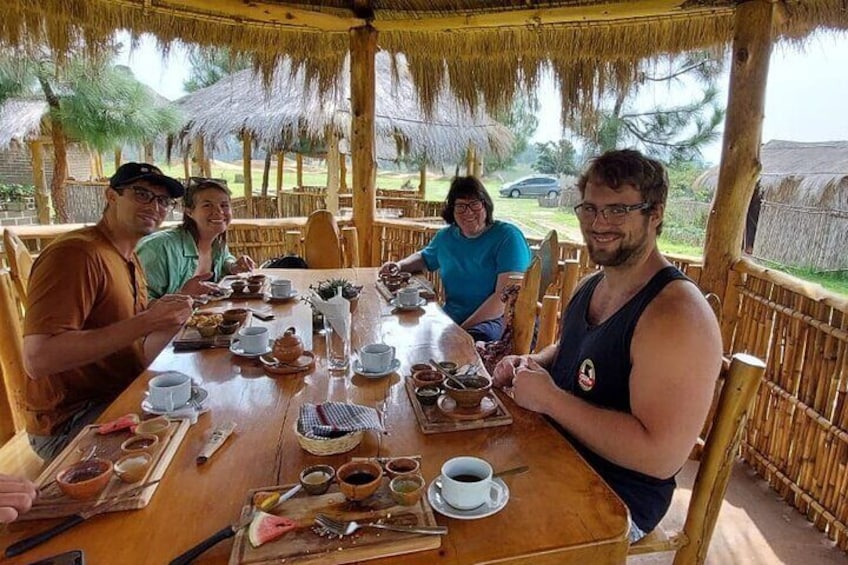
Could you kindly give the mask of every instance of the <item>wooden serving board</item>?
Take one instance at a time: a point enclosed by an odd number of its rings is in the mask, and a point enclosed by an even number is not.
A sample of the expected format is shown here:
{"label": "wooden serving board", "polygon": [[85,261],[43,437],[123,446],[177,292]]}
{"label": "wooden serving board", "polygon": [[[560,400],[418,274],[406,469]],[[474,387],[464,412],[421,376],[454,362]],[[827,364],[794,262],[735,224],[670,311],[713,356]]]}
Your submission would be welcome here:
{"label": "wooden serving board", "polygon": [[[202,337],[196,327],[191,327],[183,326],[177,334],[173,341],[174,350],[189,350],[211,348],[229,348],[239,329],[245,325],[250,319],[253,313],[249,313],[244,322],[232,334],[224,335],[219,333],[210,337]],[[206,309],[199,312],[201,314],[222,314],[226,309]]]}
{"label": "wooden serving board", "polygon": [[[55,482],[55,478],[58,472],[86,456],[93,444],[97,446],[95,457],[115,461],[124,455],[120,448],[121,443],[134,435],[127,430],[101,436],[96,431],[99,425],[90,425],[85,427],[42,473],[35,482],[41,491],[31,510],[19,518],[23,520],[29,520],[53,518],[68,516],[90,509],[100,501],[111,500],[122,493],[146,482],[161,479],[190,427],[190,420],[184,419],[173,419],[165,443],[161,444],[153,455],[153,461],[144,478],[139,482],[128,484],[120,481],[115,474],[98,497],[83,501],[71,499],[63,494]],[[138,509],[147,506],[159,485],[153,485],[140,492],[130,495],[127,499],[108,508],[108,512]]]}
{"label": "wooden serving board", "polygon": [[[416,277],[411,277],[406,285],[400,288],[409,287],[418,288],[420,296],[430,301],[436,299],[436,295],[432,287],[427,280]],[[375,284],[378,291],[387,302],[395,298],[395,293],[389,290],[382,281],[378,280]]]}
{"label": "wooden serving board", "polygon": [[423,434],[430,434],[502,426],[512,424],[513,418],[495,391],[490,392],[487,398],[495,404],[495,409],[485,417],[477,418],[470,418],[464,414],[460,418],[448,415],[436,405],[428,406],[422,406],[415,395],[415,385],[410,377],[405,377],[404,381],[407,394],[414,410],[419,426]]}
{"label": "wooden serving board", "polygon": [[244,299],[264,299],[270,290],[270,278],[266,278],[258,292],[248,292],[246,287],[244,292],[238,293],[232,292],[232,283],[236,280],[240,279],[246,282],[247,278],[231,275],[224,278],[219,282],[219,286],[233,293],[228,298],[234,301]]}
{"label": "wooden serving board", "polygon": [[[301,492],[275,509],[273,513],[296,521],[298,528],[273,541],[255,548],[249,542],[246,528],[242,528],[236,535],[229,561],[230,565],[248,564],[255,565],[272,563],[337,565],[439,548],[441,544],[441,536],[410,533],[364,528],[347,537],[321,535],[320,530],[314,524],[315,514],[324,513],[336,519],[356,520],[362,523],[381,520],[385,523],[415,526],[437,526],[436,521],[425,494],[417,504],[412,506],[400,506],[395,504],[388,491],[388,477],[383,477],[383,483],[376,493],[361,503],[347,502],[334,483],[326,494],[313,496]],[[284,492],[295,485],[285,485],[252,490],[241,513],[244,519],[254,511],[252,500],[256,492]]]}

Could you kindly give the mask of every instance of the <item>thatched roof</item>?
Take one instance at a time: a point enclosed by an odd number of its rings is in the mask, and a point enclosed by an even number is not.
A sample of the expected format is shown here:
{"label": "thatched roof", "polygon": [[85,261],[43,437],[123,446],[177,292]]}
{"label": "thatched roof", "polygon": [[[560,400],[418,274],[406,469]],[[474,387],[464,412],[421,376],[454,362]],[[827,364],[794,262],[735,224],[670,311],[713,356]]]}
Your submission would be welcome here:
{"label": "thatched roof", "polygon": [[[762,168],[758,184],[764,200],[791,205],[841,210],[848,214],[848,141],[802,142],[772,140],[762,146],[760,157]],[[695,185],[714,192],[718,182],[718,165],[707,170],[695,181]]]}
{"label": "thatched roof", "polygon": [[12,141],[22,142],[41,135],[42,119],[48,111],[47,101],[13,98],[0,105],[0,150],[10,145]]}
{"label": "thatched roof", "polygon": [[[329,129],[344,138],[350,138],[350,87],[345,81],[340,88],[322,92],[315,83],[306,82],[304,69],[293,70],[290,59],[285,59],[273,75],[269,89],[263,88],[262,77],[252,70],[239,71],[210,86],[183,97],[176,104],[185,120],[183,143],[189,143],[198,135],[215,145],[228,137],[246,130],[261,144],[278,150],[295,148],[300,137],[319,142],[325,140]],[[463,159],[470,143],[481,153],[507,154],[512,144],[512,133],[480,109],[473,114],[445,91],[438,98],[429,119],[421,110],[404,57],[392,57],[388,52],[378,52],[376,59],[376,84],[375,121],[381,158],[394,158],[398,153],[413,156],[425,155],[430,163],[455,163]]]}
{"label": "thatched roof", "polygon": [[[227,46],[235,52],[251,54],[268,77],[286,54],[305,67],[307,77],[319,79],[321,90],[338,79],[350,42],[349,30],[368,24],[378,31],[380,48],[406,55],[424,107],[430,109],[445,86],[449,87],[460,99],[474,106],[480,93],[488,108],[503,108],[518,89],[529,90],[537,84],[541,71],[549,65],[562,88],[563,108],[590,107],[599,92],[635,81],[641,59],[697,49],[726,47],[732,39],[735,0],[556,0],[533,2],[522,0],[301,0],[292,3],[275,0],[196,0],[188,3],[162,0],[5,0],[0,39],[11,42],[41,41],[62,52],[84,39],[89,46],[108,43],[115,29],[128,28],[133,34],[152,33],[165,45],[177,39],[201,45]],[[818,28],[848,29],[848,14],[844,0],[781,1],[775,30],[780,38],[799,38]]]}

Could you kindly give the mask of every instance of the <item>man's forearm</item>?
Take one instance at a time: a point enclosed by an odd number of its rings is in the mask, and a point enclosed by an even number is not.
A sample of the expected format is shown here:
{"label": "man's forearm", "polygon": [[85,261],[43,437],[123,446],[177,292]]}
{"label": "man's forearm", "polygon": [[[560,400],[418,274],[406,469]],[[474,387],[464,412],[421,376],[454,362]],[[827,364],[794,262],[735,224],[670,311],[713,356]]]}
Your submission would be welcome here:
{"label": "man's forearm", "polygon": [[159,331],[148,334],[144,340],[143,346],[145,359],[145,366],[149,366],[158,355],[168,344],[172,338],[176,335],[176,331],[170,330],[161,330]]}
{"label": "man's forearm", "polygon": [[60,372],[77,368],[98,360],[131,345],[149,331],[143,313],[131,318],[98,329],[90,330],[67,331],[52,336],[44,334],[24,336],[24,364],[29,376],[36,379]]}

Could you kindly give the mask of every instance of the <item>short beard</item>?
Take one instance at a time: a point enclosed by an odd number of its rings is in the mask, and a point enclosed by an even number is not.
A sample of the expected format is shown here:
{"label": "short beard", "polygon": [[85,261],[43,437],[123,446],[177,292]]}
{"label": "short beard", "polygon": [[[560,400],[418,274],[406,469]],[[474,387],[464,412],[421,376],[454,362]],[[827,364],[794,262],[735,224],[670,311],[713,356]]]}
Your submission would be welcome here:
{"label": "short beard", "polygon": [[[584,235],[588,252],[592,262],[599,266],[608,267],[617,267],[634,263],[640,258],[646,255],[648,244],[648,235],[646,230],[643,238],[630,245],[624,244],[614,251],[601,251],[594,247],[591,242],[591,238]],[[647,230],[648,226],[646,221],[645,229]]]}

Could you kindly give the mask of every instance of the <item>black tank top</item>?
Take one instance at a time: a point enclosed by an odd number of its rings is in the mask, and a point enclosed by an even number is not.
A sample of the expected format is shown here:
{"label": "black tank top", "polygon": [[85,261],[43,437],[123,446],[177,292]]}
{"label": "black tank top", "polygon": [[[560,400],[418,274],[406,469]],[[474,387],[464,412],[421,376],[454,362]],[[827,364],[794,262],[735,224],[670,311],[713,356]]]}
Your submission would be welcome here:
{"label": "black tank top", "polygon": [[[601,324],[591,325],[588,321],[588,307],[595,289],[604,276],[602,272],[592,277],[578,291],[568,305],[563,323],[558,353],[551,369],[556,384],[561,388],[594,405],[623,412],[630,413],[630,383],[631,363],[630,346],[634,330],[643,311],[667,284],[675,280],[690,280],[675,267],[671,266],[659,270],[640,291],[616,312]],[[555,424],[627,505],[633,520],[644,532],[652,531],[668,509],[676,483],[674,477],[659,479],[615,464],[597,455]]]}

